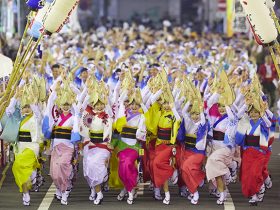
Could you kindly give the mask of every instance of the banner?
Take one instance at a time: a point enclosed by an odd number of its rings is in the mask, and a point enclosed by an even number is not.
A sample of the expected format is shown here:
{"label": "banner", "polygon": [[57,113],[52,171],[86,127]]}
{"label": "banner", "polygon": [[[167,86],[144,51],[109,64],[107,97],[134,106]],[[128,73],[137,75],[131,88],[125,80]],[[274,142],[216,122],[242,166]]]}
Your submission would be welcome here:
{"label": "banner", "polygon": [[235,0],[227,0],[226,15],[227,15],[226,18],[226,27],[227,25],[226,30],[227,28],[226,32],[228,37],[232,37],[234,33],[234,21],[235,5]]}
{"label": "banner", "polygon": [[235,11],[234,26],[233,26],[235,34],[236,33],[248,33],[250,31],[250,27],[246,17],[246,15],[242,7],[242,6],[239,1],[236,1],[235,6]]}

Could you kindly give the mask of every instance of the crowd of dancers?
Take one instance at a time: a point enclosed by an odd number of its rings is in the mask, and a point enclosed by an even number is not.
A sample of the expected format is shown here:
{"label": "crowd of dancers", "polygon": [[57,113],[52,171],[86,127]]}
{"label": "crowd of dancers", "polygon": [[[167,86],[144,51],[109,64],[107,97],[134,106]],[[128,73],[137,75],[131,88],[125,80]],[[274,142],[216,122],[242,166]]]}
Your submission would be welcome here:
{"label": "crowd of dancers", "polygon": [[104,188],[120,189],[120,193],[115,197],[120,201],[125,199],[129,205],[135,203],[138,182],[150,182],[150,187],[154,192],[154,198],[167,205],[171,203],[171,195],[168,188],[171,184],[179,186],[180,196],[186,197],[194,205],[199,204],[199,192],[204,183],[208,181],[210,194],[217,196],[217,205],[223,205],[227,198],[227,185],[240,181],[243,195],[248,198],[251,205],[257,205],[264,197],[264,191],[273,187],[268,167],[277,119],[269,109],[268,99],[262,91],[262,87],[257,74],[257,67],[252,49],[246,40],[239,38],[225,39],[218,35],[208,34],[201,36],[175,27],[171,30],[154,30],[139,26],[130,27],[107,29],[103,27],[89,33],[53,35],[50,39],[43,40],[39,50],[24,74],[1,122],[2,138],[13,146],[15,157],[12,169],[18,189],[23,195],[23,205],[31,205],[30,190],[38,190],[43,181],[42,167],[46,153],[50,158],[50,175],[56,187],[55,198],[64,205],[68,205],[68,196],[75,187],[76,174],[78,170],[79,162],[83,163],[79,171],[83,173],[90,189],[89,198],[95,205],[102,204]]}

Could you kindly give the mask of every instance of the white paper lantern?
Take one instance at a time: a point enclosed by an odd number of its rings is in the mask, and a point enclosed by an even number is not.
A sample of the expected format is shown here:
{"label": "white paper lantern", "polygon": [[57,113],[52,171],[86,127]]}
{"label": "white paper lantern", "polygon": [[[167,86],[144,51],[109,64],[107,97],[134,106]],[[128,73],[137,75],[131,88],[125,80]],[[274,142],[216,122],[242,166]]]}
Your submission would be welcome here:
{"label": "white paper lantern", "polygon": [[48,10],[50,9],[51,3],[54,1],[52,0],[47,0],[44,7],[40,10],[38,12],[35,17],[35,21],[37,21],[41,23],[43,23],[43,18],[44,20],[47,16]]}
{"label": "white paper lantern", "polygon": [[270,15],[270,11],[266,5],[266,1],[264,0],[240,0],[240,2],[246,14],[251,27],[251,29],[254,34],[256,42],[261,45],[270,43],[277,39],[278,33],[273,20]]}
{"label": "white paper lantern", "polygon": [[5,56],[2,54],[0,54],[0,63],[1,63],[0,67],[1,65],[0,70],[0,78],[2,78],[8,76],[12,73],[13,67],[13,62],[9,57]]}
{"label": "white paper lantern", "polygon": [[72,12],[78,4],[79,2],[79,0],[54,0],[49,11],[49,13],[46,19],[44,24],[46,32],[46,33],[50,35],[55,32],[59,32],[62,28],[65,23],[67,23]]}
{"label": "white paper lantern", "polygon": [[265,0],[266,4],[269,9],[273,9],[275,5],[275,0]]}
{"label": "white paper lantern", "polygon": [[33,40],[36,41],[43,32],[44,31],[44,27],[43,22],[44,22],[46,18],[52,2],[54,1],[52,0],[47,0],[44,7],[40,10],[37,13],[30,27],[30,30],[28,32],[31,37],[33,37]]}

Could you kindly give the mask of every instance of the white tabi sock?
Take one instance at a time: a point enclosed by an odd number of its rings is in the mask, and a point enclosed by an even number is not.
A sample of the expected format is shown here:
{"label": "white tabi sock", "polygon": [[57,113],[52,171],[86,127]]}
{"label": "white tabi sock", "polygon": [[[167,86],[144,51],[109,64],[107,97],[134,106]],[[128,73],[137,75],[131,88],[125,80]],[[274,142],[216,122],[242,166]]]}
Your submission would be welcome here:
{"label": "white tabi sock", "polygon": [[200,199],[199,198],[199,194],[197,190],[193,195],[193,199],[196,200]]}
{"label": "white tabi sock", "polygon": [[165,198],[166,200],[170,200],[170,192],[168,191],[169,192],[165,192]]}

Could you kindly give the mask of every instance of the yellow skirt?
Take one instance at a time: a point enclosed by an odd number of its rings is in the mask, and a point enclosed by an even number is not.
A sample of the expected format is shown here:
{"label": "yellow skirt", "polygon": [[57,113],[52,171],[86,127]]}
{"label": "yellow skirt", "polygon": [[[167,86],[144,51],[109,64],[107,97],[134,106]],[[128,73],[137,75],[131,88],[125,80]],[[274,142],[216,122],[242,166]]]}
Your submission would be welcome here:
{"label": "yellow skirt", "polygon": [[15,181],[19,188],[19,191],[22,192],[22,185],[26,183],[27,183],[28,189],[31,189],[32,185],[30,178],[30,175],[31,177],[33,171],[40,167],[40,164],[39,164],[36,156],[33,150],[27,148],[25,149],[24,149],[22,153],[17,154],[15,157],[15,160],[12,169],[14,175]]}
{"label": "yellow skirt", "polygon": [[109,187],[113,189],[122,189],[124,188],[123,184],[120,179],[118,173],[118,169],[119,163],[116,150],[114,150],[111,155],[110,162],[110,172],[109,183]]}

